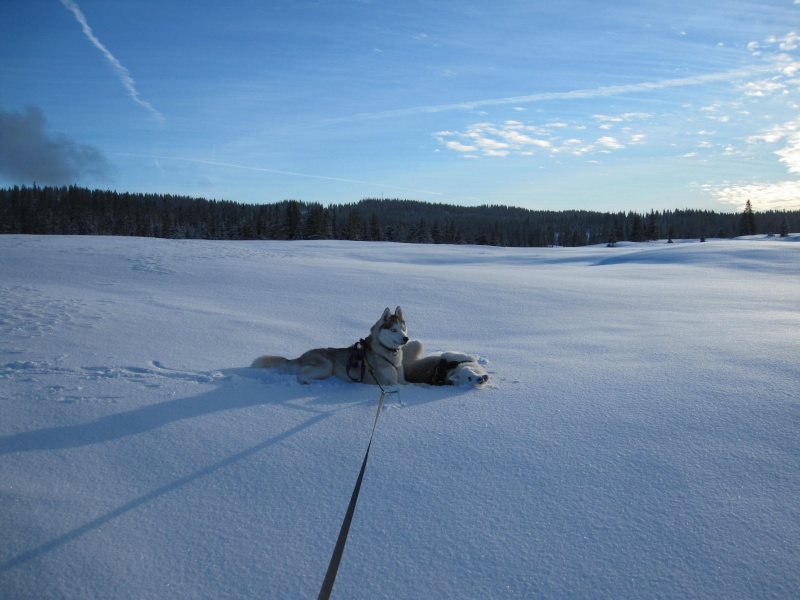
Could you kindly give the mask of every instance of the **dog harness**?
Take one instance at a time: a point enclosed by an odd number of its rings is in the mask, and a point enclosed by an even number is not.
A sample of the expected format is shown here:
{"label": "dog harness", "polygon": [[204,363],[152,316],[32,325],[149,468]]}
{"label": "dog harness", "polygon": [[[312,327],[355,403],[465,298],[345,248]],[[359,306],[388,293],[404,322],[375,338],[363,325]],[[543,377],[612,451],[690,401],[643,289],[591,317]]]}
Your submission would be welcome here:
{"label": "dog harness", "polygon": [[448,373],[460,364],[468,361],[449,361],[444,358],[441,358],[431,375],[430,384],[435,386],[454,385],[448,378]]}
{"label": "dog harness", "polygon": [[[346,372],[349,378],[354,382],[363,383],[367,365],[366,354],[366,341],[363,339],[350,347],[352,351],[346,364]],[[360,368],[360,373],[357,379],[350,372],[356,368]]]}
{"label": "dog harness", "polygon": [[[346,364],[346,373],[352,382],[363,383],[367,368],[377,384],[380,385],[367,359],[367,348],[369,348],[369,341],[366,339],[361,339],[348,349],[352,351]],[[394,354],[398,354],[398,351],[390,348],[378,341],[379,344]],[[359,374],[358,378],[354,377],[350,372],[355,369],[359,369]],[[383,356],[377,355],[381,358],[394,367],[394,364]]]}

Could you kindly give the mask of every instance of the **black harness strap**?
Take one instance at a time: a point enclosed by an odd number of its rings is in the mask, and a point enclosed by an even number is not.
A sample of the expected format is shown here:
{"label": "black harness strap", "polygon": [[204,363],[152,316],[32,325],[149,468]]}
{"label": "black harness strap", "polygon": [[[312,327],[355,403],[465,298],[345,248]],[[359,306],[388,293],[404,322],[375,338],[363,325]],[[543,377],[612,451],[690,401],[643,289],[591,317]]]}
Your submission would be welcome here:
{"label": "black harness strap", "polygon": [[[373,370],[367,359],[367,350],[371,349],[370,344],[370,338],[360,340],[350,347],[352,351],[346,364],[346,371],[347,375],[353,382],[364,383],[365,371],[368,370],[376,384],[384,391]],[[394,367],[394,363],[383,356],[377,355],[382,359]],[[391,352],[397,353],[397,350],[393,350],[378,341],[379,344]],[[359,369],[358,379],[351,374],[354,369]]]}
{"label": "black harness strap", "polygon": [[465,361],[449,361],[444,358],[441,358],[431,376],[430,384],[435,386],[454,385],[448,378],[448,375],[452,369],[456,368],[458,365],[463,363]]}
{"label": "black harness strap", "polygon": [[[366,341],[363,339],[351,346],[352,351],[346,364],[346,372],[348,376],[354,382],[363,383],[367,364],[366,357]],[[353,377],[351,373],[352,370],[360,367],[360,373],[358,378]]]}

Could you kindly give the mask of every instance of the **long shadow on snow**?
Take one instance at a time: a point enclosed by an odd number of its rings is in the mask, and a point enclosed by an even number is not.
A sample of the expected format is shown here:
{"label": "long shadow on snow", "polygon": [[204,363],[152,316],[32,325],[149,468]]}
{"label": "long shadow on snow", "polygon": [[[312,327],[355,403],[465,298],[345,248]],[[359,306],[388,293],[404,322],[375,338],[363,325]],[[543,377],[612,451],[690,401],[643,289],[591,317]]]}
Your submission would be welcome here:
{"label": "long shadow on snow", "polygon": [[[216,412],[237,410],[260,405],[277,404],[319,415],[323,406],[359,403],[376,403],[381,391],[377,386],[353,384],[334,379],[325,380],[307,385],[299,385],[292,376],[272,375],[265,371],[250,369],[229,369],[221,371],[223,377],[216,379],[209,377],[208,381],[218,383],[217,389],[199,395],[150,404],[128,411],[112,414],[87,423],[29,431],[0,438],[0,455],[19,452],[31,452],[83,447],[119,439],[153,430],[171,423],[205,416]],[[437,388],[438,393],[424,394],[429,397],[422,400],[416,392],[414,404],[465,393],[464,388]],[[405,390],[421,390],[416,386],[400,386],[399,400],[402,404]],[[264,386],[237,385],[241,380],[260,380]],[[333,410],[329,409],[324,414],[330,415]]]}
{"label": "long shadow on snow", "polygon": [[[16,556],[0,564],[0,574],[59,548],[121,516],[162,496],[258,453],[293,436],[306,428],[313,426],[333,415],[337,409],[320,410],[314,406],[360,403],[376,404],[381,392],[377,386],[353,385],[335,380],[330,380],[303,386],[270,376],[263,376],[263,372],[250,369],[232,369],[222,372],[221,385],[214,390],[197,396],[175,399],[108,416],[86,424],[44,429],[0,438],[0,454],[30,451],[43,451],[79,447],[131,436],[178,421],[199,417],[221,411],[236,410],[264,404],[277,404],[288,405],[311,414],[309,418],[289,429],[266,440],[144,494],[84,524]],[[411,406],[467,393],[471,390],[461,388],[435,388],[418,394],[412,390],[423,390],[416,386],[408,386],[408,396],[414,396]],[[235,386],[236,378],[261,380],[270,391],[279,391],[266,397],[257,386]],[[245,393],[231,393],[231,388],[248,388]],[[305,405],[291,405],[293,401],[307,400]],[[346,392],[347,399],[342,399],[342,392]]]}
{"label": "long shadow on snow", "polygon": [[153,490],[130,501],[107,513],[47,542],[16,556],[5,562],[0,564],[0,573],[11,569],[54,550],[153,500],[213,473],[261,451],[290,437],[308,427],[316,424],[332,414],[328,412],[314,415],[304,422],[282,433],[272,437],[260,443]]}

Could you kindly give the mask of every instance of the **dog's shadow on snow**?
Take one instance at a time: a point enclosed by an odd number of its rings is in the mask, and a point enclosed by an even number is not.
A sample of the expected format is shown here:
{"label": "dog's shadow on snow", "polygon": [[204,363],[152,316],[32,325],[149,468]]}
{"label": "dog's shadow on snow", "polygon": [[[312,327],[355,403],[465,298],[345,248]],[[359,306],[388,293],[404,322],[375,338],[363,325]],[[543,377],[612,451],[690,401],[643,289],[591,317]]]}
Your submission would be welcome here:
{"label": "dog's shadow on snow", "polygon": [[[143,371],[150,379],[147,387],[158,389],[158,378],[183,379],[212,386],[196,396],[189,396],[157,402],[107,415],[90,422],[28,431],[0,438],[0,455],[12,453],[57,450],[82,447],[111,441],[151,431],[172,423],[198,418],[225,411],[234,411],[262,405],[279,405],[316,415],[305,426],[310,426],[343,408],[354,404],[377,405],[381,392],[378,386],[346,382],[335,378],[304,384],[298,383],[294,376],[274,373],[265,369],[236,368],[206,373],[172,371],[159,368],[158,370],[129,368],[114,371],[114,376],[119,377],[120,371],[134,374],[141,380]],[[472,388],[458,387],[432,387],[408,385],[391,387],[384,403],[385,407],[413,408],[422,404],[464,394],[477,393]]]}
{"label": "dog's shadow on snow", "polygon": [[[0,563],[0,574],[49,553],[121,516],[165,495],[271,447],[328,418],[343,408],[361,404],[376,406],[381,392],[378,386],[355,384],[333,379],[302,385],[291,377],[249,368],[231,369],[210,373],[170,371],[156,364],[157,369],[142,369],[134,368],[102,371],[116,377],[125,372],[131,377],[146,378],[145,385],[158,390],[157,377],[178,378],[211,385],[212,389],[196,395],[158,402],[108,415],[87,423],[34,430],[0,438],[0,454],[58,450],[99,444],[143,433],[180,421],[202,417],[224,411],[235,411],[263,405],[279,405],[306,412],[309,417],[296,425],[261,442],[143,494],[84,524]],[[383,407],[412,408],[428,402],[475,392],[470,388],[447,387],[429,388],[414,386],[398,386],[399,393],[388,396]]]}

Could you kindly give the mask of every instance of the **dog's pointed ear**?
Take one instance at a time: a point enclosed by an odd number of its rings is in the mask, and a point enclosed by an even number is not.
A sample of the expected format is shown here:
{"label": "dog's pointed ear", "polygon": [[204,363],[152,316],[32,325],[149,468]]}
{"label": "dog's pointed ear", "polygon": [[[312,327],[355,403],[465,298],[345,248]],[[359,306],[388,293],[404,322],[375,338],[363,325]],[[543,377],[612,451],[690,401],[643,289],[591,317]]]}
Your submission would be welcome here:
{"label": "dog's pointed ear", "polygon": [[404,321],[403,313],[401,308],[402,307],[398,306],[397,307],[394,314],[399,320]]}
{"label": "dog's pointed ear", "polygon": [[389,307],[386,307],[383,313],[382,318],[383,321],[387,321],[389,320],[391,316],[391,312]]}

